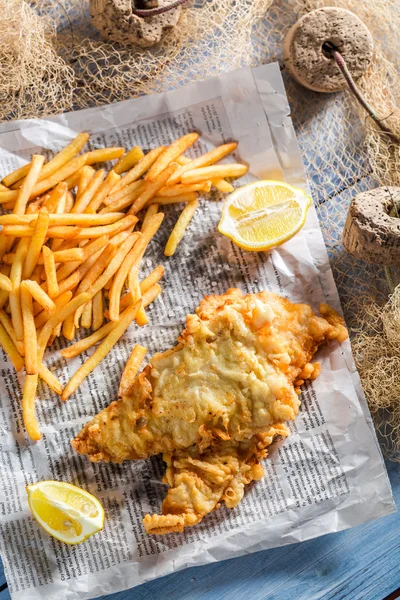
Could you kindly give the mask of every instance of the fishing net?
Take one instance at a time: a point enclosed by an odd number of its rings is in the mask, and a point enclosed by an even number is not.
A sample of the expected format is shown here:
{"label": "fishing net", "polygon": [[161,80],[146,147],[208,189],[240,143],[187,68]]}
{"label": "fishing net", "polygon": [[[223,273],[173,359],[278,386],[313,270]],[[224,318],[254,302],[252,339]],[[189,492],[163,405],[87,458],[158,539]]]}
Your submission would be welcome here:
{"label": "fishing net", "polygon": [[[400,135],[400,78],[398,74],[400,51],[400,3],[396,0],[232,0],[197,0],[182,11],[181,23],[163,38],[160,45],[149,50],[125,47],[102,41],[90,20],[87,0],[0,0],[0,120],[33,117],[112,102],[173,88],[243,66],[280,60],[283,37],[291,25],[302,15],[316,8],[331,6],[347,8],[357,14],[369,28],[375,40],[375,50],[373,64],[358,83],[365,96],[394,134]],[[347,322],[351,329],[358,367],[375,422],[385,439],[384,448],[390,457],[400,459],[398,382],[400,378],[400,362],[395,353],[399,340],[393,336],[399,325],[385,329],[388,315],[398,324],[399,288],[387,305],[389,288],[383,267],[370,265],[349,255],[342,246],[341,234],[350,201],[358,193],[383,184],[400,186],[400,147],[379,130],[348,92],[333,94],[318,94],[301,87],[283,70],[283,75],[301,150]]]}

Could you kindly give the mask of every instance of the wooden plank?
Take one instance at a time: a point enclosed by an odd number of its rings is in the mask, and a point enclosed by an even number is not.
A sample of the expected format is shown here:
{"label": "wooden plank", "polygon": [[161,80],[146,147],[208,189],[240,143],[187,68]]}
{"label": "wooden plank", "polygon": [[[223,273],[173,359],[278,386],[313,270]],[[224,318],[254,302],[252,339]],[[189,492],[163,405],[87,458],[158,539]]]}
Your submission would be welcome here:
{"label": "wooden plank", "polygon": [[[398,535],[400,528],[400,514],[397,513],[340,533],[328,535],[302,543],[265,551],[220,563],[189,569],[120,593],[102,597],[111,600],[150,600],[157,598],[171,598],[175,600],[230,600],[234,598],[249,598],[257,600],[382,600],[400,587],[400,539]],[[400,467],[394,463],[387,463],[388,470],[396,501],[400,506]],[[0,593],[0,600],[11,600],[7,589]]]}

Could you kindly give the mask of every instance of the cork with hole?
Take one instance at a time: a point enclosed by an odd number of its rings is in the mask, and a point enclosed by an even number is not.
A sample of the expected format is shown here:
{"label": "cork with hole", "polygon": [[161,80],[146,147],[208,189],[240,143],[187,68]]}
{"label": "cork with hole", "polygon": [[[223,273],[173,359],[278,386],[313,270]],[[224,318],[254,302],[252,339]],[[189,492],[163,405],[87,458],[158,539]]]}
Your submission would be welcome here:
{"label": "cork with hole", "polygon": [[[145,47],[150,47],[158,44],[167,31],[178,25],[179,19],[181,15],[182,6],[178,6],[164,13],[144,18],[133,14],[132,9],[132,0],[90,0],[89,6],[93,24],[97,28],[104,39],[126,45]],[[159,0],[158,4],[161,8],[171,3],[171,0]]]}
{"label": "cork with hole", "polygon": [[388,266],[400,264],[400,219],[393,215],[400,214],[400,188],[387,186],[378,188],[358,194],[351,202],[343,232],[342,238],[345,249],[353,255],[366,261],[366,262]]}
{"label": "cork with hole", "polygon": [[346,82],[335,62],[323,49],[324,43],[329,42],[341,53],[353,77],[357,79],[366,71],[372,60],[373,54],[373,39],[366,25],[353,13],[345,9],[333,7],[327,7],[315,10],[303,16],[288,32],[285,39],[283,49],[283,59],[286,67],[294,78],[302,85],[314,91],[321,92],[335,92],[346,88]]}

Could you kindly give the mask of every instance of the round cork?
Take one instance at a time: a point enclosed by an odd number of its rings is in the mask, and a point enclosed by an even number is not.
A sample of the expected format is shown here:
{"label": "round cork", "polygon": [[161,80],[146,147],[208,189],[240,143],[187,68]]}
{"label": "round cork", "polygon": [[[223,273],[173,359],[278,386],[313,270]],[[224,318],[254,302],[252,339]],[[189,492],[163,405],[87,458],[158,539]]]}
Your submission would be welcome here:
{"label": "round cork", "polygon": [[373,39],[366,25],[353,13],[345,9],[333,7],[327,7],[315,10],[303,16],[288,32],[285,39],[283,49],[283,56],[284,64],[295,79],[302,85],[314,91],[327,93],[339,91],[346,88],[346,82],[335,62],[322,48],[327,41],[339,50],[345,61],[352,76],[356,79],[363,75],[372,61],[373,51]]}
{"label": "round cork", "polygon": [[[124,45],[146,47],[150,47],[159,43],[167,31],[177,26],[182,10],[182,6],[178,6],[164,13],[148,17],[139,17],[132,12],[132,0],[90,0],[89,5],[90,12],[94,26],[98,29],[103,39],[116,42]],[[159,0],[158,5],[162,7],[170,5],[172,0]]]}
{"label": "round cork", "polygon": [[358,194],[352,201],[349,210],[342,237],[344,246],[349,253],[370,263],[388,266],[400,264],[400,219],[390,215],[396,212],[396,206],[400,208],[400,188],[387,186],[378,188]]}

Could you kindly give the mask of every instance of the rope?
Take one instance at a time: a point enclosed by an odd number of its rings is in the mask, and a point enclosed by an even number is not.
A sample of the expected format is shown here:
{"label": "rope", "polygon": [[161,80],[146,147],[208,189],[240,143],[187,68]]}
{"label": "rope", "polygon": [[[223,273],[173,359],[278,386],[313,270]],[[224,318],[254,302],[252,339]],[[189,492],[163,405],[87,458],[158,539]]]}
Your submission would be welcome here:
{"label": "rope", "polygon": [[176,0],[166,6],[149,9],[140,9],[132,8],[132,13],[137,16],[142,17],[149,17],[159,15],[174,9],[181,5],[187,4],[188,0]]}

